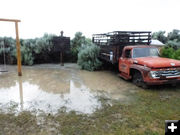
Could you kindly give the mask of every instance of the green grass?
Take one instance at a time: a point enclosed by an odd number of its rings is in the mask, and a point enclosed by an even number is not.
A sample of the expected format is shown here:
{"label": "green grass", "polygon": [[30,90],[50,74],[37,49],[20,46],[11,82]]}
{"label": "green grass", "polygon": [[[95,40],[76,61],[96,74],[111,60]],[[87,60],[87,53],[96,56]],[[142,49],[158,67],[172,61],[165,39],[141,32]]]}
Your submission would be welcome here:
{"label": "green grass", "polygon": [[127,104],[123,104],[117,100],[111,101],[114,105],[109,105],[109,99],[101,98],[99,99],[103,102],[103,107],[94,113],[90,115],[82,114],[78,114],[72,111],[68,113],[60,110],[58,114],[54,115],[47,114],[43,114],[39,117],[43,118],[43,123],[37,125],[37,117],[27,112],[20,113],[17,117],[13,114],[0,114],[0,134],[11,134],[15,135],[18,134],[20,135],[25,133],[30,135],[37,134],[41,135],[45,134],[56,134],[60,133],[64,135],[164,135],[164,128],[165,124],[164,121],[170,119],[180,119],[180,91],[178,87],[175,89],[171,88],[156,90],[158,89],[148,90],[140,90],[132,95],[134,99],[132,103]]}

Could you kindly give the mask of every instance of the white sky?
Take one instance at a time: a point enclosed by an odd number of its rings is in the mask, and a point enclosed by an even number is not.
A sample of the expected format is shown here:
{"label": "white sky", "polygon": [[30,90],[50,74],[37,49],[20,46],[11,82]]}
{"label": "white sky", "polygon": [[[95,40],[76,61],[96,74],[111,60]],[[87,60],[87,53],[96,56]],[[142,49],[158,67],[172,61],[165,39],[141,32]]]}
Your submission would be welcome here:
{"label": "white sky", "polygon": [[[100,33],[109,32],[117,30],[144,30],[154,31],[163,30],[170,31],[173,29],[180,29],[180,0],[1,0],[0,3],[1,7],[0,10],[0,18],[19,19],[22,21],[19,24],[20,38],[31,38],[38,37],[42,36],[45,32],[59,35],[60,31],[63,30],[66,36],[71,36],[72,39],[76,31],[81,31],[86,36],[91,38],[92,34]],[[0,36],[10,36],[15,37],[15,28],[14,23],[0,22]]]}

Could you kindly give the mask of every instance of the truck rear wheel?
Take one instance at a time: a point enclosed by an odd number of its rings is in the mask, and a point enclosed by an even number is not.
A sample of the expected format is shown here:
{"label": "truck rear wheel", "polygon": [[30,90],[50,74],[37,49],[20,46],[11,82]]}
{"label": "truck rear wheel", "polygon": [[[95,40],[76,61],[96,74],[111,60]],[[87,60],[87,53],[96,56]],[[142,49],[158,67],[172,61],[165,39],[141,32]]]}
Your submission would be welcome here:
{"label": "truck rear wheel", "polygon": [[144,88],[148,88],[147,84],[144,82],[142,75],[140,72],[136,71],[133,75],[133,76],[132,80],[134,84],[140,87]]}

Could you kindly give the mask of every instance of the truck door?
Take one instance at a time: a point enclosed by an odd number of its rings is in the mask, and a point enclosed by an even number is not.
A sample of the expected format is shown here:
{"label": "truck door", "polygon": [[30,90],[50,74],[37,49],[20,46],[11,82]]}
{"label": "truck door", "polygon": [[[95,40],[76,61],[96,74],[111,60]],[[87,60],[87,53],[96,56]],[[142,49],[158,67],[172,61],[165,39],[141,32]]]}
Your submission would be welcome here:
{"label": "truck door", "polygon": [[123,53],[123,54],[119,61],[119,68],[120,72],[122,72],[129,75],[129,69],[131,62],[131,57],[132,59],[131,55],[132,57],[131,49],[126,49]]}

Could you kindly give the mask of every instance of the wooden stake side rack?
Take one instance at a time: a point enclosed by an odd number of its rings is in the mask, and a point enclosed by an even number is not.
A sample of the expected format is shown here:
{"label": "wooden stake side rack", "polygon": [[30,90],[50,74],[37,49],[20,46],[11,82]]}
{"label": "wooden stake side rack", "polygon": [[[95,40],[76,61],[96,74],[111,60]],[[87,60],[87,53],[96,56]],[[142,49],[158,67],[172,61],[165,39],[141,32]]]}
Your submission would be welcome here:
{"label": "wooden stake side rack", "polygon": [[[149,45],[151,42],[151,32],[149,31],[112,31],[114,32],[110,32],[101,34],[93,34],[92,42],[100,47],[100,55],[99,57],[104,60],[113,64],[117,64],[119,59],[120,56],[121,58],[122,51],[124,47],[124,46],[133,45]],[[110,54],[113,54],[113,58],[111,61],[110,57]]]}

